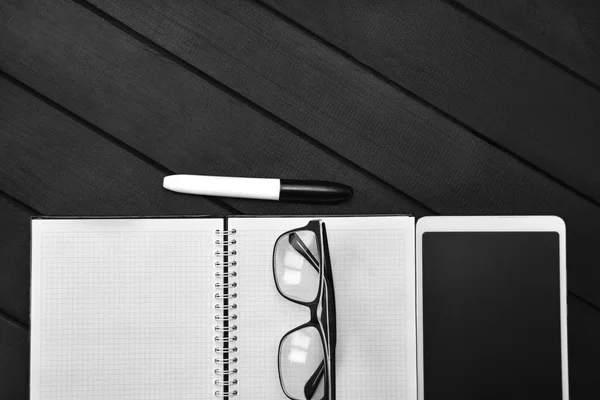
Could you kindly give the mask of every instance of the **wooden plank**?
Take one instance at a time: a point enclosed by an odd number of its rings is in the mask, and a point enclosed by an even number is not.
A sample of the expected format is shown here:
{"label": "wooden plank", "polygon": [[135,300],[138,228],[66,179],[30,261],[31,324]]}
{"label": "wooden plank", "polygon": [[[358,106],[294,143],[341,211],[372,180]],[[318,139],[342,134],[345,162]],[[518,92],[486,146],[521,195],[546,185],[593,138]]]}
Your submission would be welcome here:
{"label": "wooden plank", "polygon": [[375,4],[368,0],[312,0],[299,2],[294,0],[261,0],[421,98],[436,108],[469,126],[490,140],[600,202],[600,175],[590,172],[600,170],[600,158],[597,151],[600,146],[600,136],[597,132],[600,121],[600,92],[559,68],[525,49],[490,27],[440,0],[426,0],[415,2],[389,1]]}
{"label": "wooden plank", "polygon": [[[600,305],[600,294],[596,289],[600,281],[600,272],[595,251],[598,241],[599,208],[503,152],[472,135],[469,131],[419,103],[390,85],[269,12],[248,2],[135,2],[97,2],[102,8],[182,58],[193,67],[197,67],[245,96],[295,127],[437,211],[446,214],[557,214],[566,219],[569,231],[569,288]],[[88,72],[90,62],[76,70],[77,63],[70,63],[68,72],[50,57],[39,57],[45,50],[32,43],[14,37],[9,41],[18,43],[14,49],[4,47],[5,61],[1,64],[45,93],[50,93],[65,104],[90,118],[95,117],[69,98],[78,87],[93,88],[81,70]],[[150,63],[153,71],[166,77],[168,85],[154,91],[167,90],[169,86],[184,87],[170,80],[176,73],[131,51],[132,43],[122,44],[106,25],[97,23],[85,13],[68,10],[89,29],[71,33],[82,41],[93,42],[95,47],[127,48],[128,52],[102,53],[102,57],[112,57],[94,76],[112,75],[112,70],[128,70],[127,65],[144,65]],[[60,26],[74,24],[66,20],[55,21],[56,27],[14,16],[16,29],[28,32],[22,37],[62,38]],[[240,151],[239,143],[246,135],[227,125],[218,125],[228,127],[220,132]],[[130,134],[119,130],[107,127],[136,147],[149,146]],[[49,83],[42,73],[21,67],[33,62],[59,79]],[[171,148],[168,153],[183,160],[190,160],[190,154]],[[70,47],[79,59],[86,59],[84,45]],[[112,79],[101,84],[102,91],[92,98],[107,97],[106,90]],[[122,108],[128,106],[117,101],[121,93],[117,89],[111,100]],[[184,143],[191,140],[189,135],[184,138],[181,130],[174,133]],[[149,123],[142,130],[161,136]],[[183,63],[168,54],[160,53],[174,63]],[[183,107],[185,120],[194,117]],[[135,120],[152,119],[150,114],[144,114]],[[111,113],[111,119],[123,118],[121,113]],[[262,147],[259,139],[252,148]],[[280,141],[281,152],[288,146]],[[68,86],[77,77],[77,86]],[[164,154],[155,154],[163,163]],[[95,102],[90,108],[101,107]],[[146,97],[138,91],[136,97]],[[45,46],[59,48],[64,45]]]}
{"label": "wooden plank", "polygon": [[[216,214],[231,213],[230,209],[214,203],[203,197],[178,194],[161,189],[164,172],[137,159],[124,150],[0,77],[0,131],[0,158],[9,161],[0,165],[0,189],[48,215],[131,215]],[[427,213],[427,209],[385,185],[368,178],[329,156],[322,150],[306,148],[300,140],[292,138],[286,142],[292,145],[287,152],[298,152],[289,162],[298,161],[301,178],[312,172],[302,168],[323,168],[323,178],[351,182],[356,190],[353,201],[334,207],[322,205],[292,204],[231,199],[227,201],[247,213],[281,213],[330,214],[350,212],[408,212],[419,216]],[[287,163],[275,168],[294,168]],[[272,176],[277,176],[280,171],[275,171]],[[265,164],[266,169],[274,166]],[[202,145],[200,137],[197,145]],[[189,151],[179,147],[179,151]]]}
{"label": "wooden plank", "polygon": [[[235,200],[227,201],[245,213],[295,214],[376,213],[390,212],[423,215],[428,209],[343,161],[329,151],[293,134],[246,103],[225,93],[188,70],[174,64],[151,49],[90,12],[69,1],[37,3],[29,0],[15,7],[5,2],[0,3],[0,14],[10,16],[0,29],[0,68],[28,84],[60,104],[174,171],[222,175],[243,175],[322,179],[349,183],[356,189],[353,201],[337,206],[291,204]],[[162,197],[184,198],[189,202],[190,196],[167,193],[158,187]],[[94,164],[79,157],[73,163]],[[19,168],[16,161],[12,168]]]}
{"label": "wooden plank", "polygon": [[535,48],[596,85],[600,85],[600,3],[595,0],[504,0],[496,1],[474,0],[452,0],[461,4],[509,34]]}
{"label": "wooden plank", "polygon": [[8,314],[23,324],[29,324],[30,278],[30,269],[29,265],[30,255],[30,218],[38,214],[32,210],[20,205],[0,194],[0,257],[2,261],[0,269],[0,313]]}
{"label": "wooden plank", "polygon": [[5,399],[29,399],[29,343],[28,332],[0,317],[0,372],[0,398]]}
{"label": "wooden plank", "polygon": [[0,78],[0,164],[0,189],[45,214],[58,215],[139,215],[224,213],[226,209],[202,197],[184,196],[174,196],[162,188],[163,171],[140,160],[121,148],[56,110],[4,79]]}
{"label": "wooden plank", "polygon": [[596,398],[600,390],[600,380],[598,376],[600,369],[600,329],[600,311],[590,306],[571,294],[568,298],[568,330],[569,364],[570,395],[572,400]]}

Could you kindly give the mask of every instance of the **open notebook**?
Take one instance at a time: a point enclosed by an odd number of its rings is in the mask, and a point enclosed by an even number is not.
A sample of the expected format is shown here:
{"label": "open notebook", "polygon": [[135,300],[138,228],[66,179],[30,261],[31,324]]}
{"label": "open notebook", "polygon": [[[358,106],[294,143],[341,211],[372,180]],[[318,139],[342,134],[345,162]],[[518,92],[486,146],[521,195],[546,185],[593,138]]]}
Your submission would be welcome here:
{"label": "open notebook", "polygon": [[273,269],[273,247],[280,234],[318,218],[326,223],[335,289],[337,323],[336,374],[338,399],[395,398],[416,399],[417,383],[414,236],[414,218],[403,216],[379,217],[240,217],[95,219],[33,219],[32,228],[31,399],[202,399],[236,393],[235,399],[287,399],[280,385],[277,358],[280,339],[290,330],[310,319],[308,309],[283,298],[275,287]]}

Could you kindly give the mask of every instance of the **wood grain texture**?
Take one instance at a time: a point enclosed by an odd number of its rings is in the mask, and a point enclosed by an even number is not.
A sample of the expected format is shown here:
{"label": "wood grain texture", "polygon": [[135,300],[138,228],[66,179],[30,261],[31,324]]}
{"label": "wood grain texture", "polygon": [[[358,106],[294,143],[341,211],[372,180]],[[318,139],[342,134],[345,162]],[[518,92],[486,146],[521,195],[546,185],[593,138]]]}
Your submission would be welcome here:
{"label": "wood grain texture", "polygon": [[11,316],[23,324],[29,324],[30,280],[30,218],[39,214],[17,203],[3,195],[0,195],[0,295],[0,313],[5,313]]}
{"label": "wood grain texture", "polygon": [[[244,213],[267,214],[398,213],[422,215],[428,211],[425,207],[343,162],[337,157],[297,136],[238,99],[229,95],[186,69],[176,65],[153,50],[81,7],[69,1],[42,3],[28,0],[15,7],[4,2],[0,4],[0,11],[11,17],[0,29],[1,68],[72,111],[172,170],[178,172],[210,174],[322,179],[350,183],[356,191],[353,200],[338,206],[294,204],[241,200],[227,200]],[[79,166],[69,164],[69,168],[80,168],[85,172],[94,161],[83,161],[80,153],[72,163],[87,163]],[[192,197],[165,192],[155,181],[155,191],[161,191],[161,197],[190,199]],[[6,175],[11,174],[7,166]]]}
{"label": "wood grain texture", "polygon": [[198,196],[174,196],[162,188],[163,172],[141,161],[111,142],[56,110],[4,79],[0,78],[0,165],[0,189],[8,193],[44,214],[61,215],[129,215],[194,214],[223,213],[226,209]]}
{"label": "wood grain texture", "polygon": [[477,14],[510,34],[535,48],[595,84],[600,86],[600,2],[593,0],[498,0],[494,1],[476,0],[452,0],[465,6]]}
{"label": "wood grain texture", "polygon": [[599,338],[600,326],[600,313],[597,308],[593,308],[573,296],[568,296],[568,330],[570,395],[571,400],[585,400],[597,398],[600,388],[599,374],[600,370],[600,342]]}
{"label": "wood grain texture", "polygon": [[[20,400],[29,398],[29,343],[28,332],[15,325],[1,318],[0,320],[0,400]],[[28,261],[25,265],[21,265],[21,267],[28,267]]]}
{"label": "wood grain texture", "polygon": [[[197,67],[360,166],[440,213],[449,214],[556,214],[565,218],[569,231],[569,288],[600,305],[600,293],[595,289],[600,281],[600,269],[595,256],[599,234],[596,227],[600,220],[600,209],[512,157],[474,136],[467,130],[421,104],[269,12],[248,2],[196,2],[160,3],[156,2],[118,3],[96,1],[108,12]],[[76,101],[69,101],[71,92],[80,87],[91,87],[85,75],[75,70],[76,63],[69,63],[69,74],[60,71],[66,68],[48,57],[34,59],[38,64],[62,79],[50,85],[41,73],[20,66],[32,64],[27,54],[38,54],[35,44],[21,40],[18,47],[3,49],[8,61],[0,61],[8,69],[37,88],[92,118]],[[117,40],[106,35],[108,28],[81,12],[76,17],[86,21],[86,26],[96,25],[91,32],[81,29],[76,32],[80,37],[94,36],[96,50],[103,41]],[[148,144],[141,138],[130,137],[141,133],[120,131],[119,126],[106,128],[145,151],[160,135],[148,123],[141,132],[154,132]],[[130,51],[101,66],[109,77],[112,69],[127,70],[120,60],[142,65],[135,52]],[[60,28],[40,24],[26,25],[25,19],[17,24],[19,28],[49,38],[62,36],[53,33]],[[231,145],[243,152],[238,139],[247,136],[237,128],[221,124],[221,135],[230,138]],[[171,137],[178,137],[183,146],[191,139],[180,131],[174,131]],[[57,82],[82,77],[71,87]],[[231,156],[229,171],[235,171],[236,159]],[[287,138],[280,148],[290,146],[290,135],[282,132]],[[176,69],[170,69],[166,79],[171,83]],[[166,163],[164,153],[149,153]],[[120,109],[128,106],[114,95]],[[188,154],[178,158],[184,162],[191,162]],[[63,19],[57,26],[73,24]],[[154,62],[153,71],[164,71]],[[103,38],[95,38],[94,32],[101,32]],[[317,177],[321,169],[310,170]],[[152,114],[144,114],[145,118],[153,119]],[[106,96],[104,92],[90,99]],[[231,120],[239,115],[229,113]],[[173,148],[166,153],[179,153]],[[121,117],[115,113],[110,119]],[[264,160],[261,155],[253,160]]]}
{"label": "wood grain texture", "polygon": [[503,147],[600,202],[600,175],[589,172],[600,170],[600,161],[597,150],[600,146],[600,137],[597,133],[600,122],[600,92],[559,68],[525,49],[488,26],[439,0],[374,2],[367,0],[312,0],[300,2],[292,0],[263,0],[268,4],[357,59],[373,68],[436,107],[473,128],[489,140]]}
{"label": "wood grain texture", "polygon": [[[161,215],[226,214],[232,211],[203,197],[178,194],[163,190],[162,182],[165,172],[138,159],[121,148],[39,100],[15,85],[0,78],[0,88],[3,95],[0,99],[0,155],[10,162],[0,163],[0,188],[47,215]],[[352,169],[329,160],[325,151],[315,149],[313,154],[304,149],[297,154],[305,158],[297,161],[315,168],[333,168],[323,173],[323,177],[351,182],[356,190],[353,200],[334,208],[323,205],[293,204],[231,199],[227,202],[246,213],[276,213],[330,214],[344,212],[410,212],[418,216],[428,213],[427,209],[386,186],[361,175]],[[278,168],[286,168],[286,163]]]}

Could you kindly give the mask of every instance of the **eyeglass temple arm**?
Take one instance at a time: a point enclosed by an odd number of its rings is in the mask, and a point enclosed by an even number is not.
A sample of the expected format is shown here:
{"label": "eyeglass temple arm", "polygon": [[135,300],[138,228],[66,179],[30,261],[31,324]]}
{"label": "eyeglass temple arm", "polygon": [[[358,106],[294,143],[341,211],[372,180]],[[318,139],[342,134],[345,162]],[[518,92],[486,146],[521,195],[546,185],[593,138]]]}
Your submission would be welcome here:
{"label": "eyeglass temple arm", "polygon": [[313,255],[310,250],[302,240],[296,233],[291,233],[289,236],[289,242],[291,246],[307,260],[316,271],[319,271],[320,267],[319,261]]}
{"label": "eyeglass temple arm", "polygon": [[312,399],[318,387],[321,380],[324,376],[325,370],[325,363],[323,359],[317,368],[311,376],[306,383],[304,387],[304,394],[306,399]]}

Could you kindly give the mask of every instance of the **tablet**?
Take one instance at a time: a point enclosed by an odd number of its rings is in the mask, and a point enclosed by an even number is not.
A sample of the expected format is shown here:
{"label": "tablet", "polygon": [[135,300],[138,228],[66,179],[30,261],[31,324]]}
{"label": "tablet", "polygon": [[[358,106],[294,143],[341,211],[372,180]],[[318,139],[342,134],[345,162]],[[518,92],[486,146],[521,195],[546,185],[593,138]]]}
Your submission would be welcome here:
{"label": "tablet", "polygon": [[565,225],[561,218],[548,216],[501,217],[426,217],[418,220],[416,232],[418,327],[419,400],[462,399],[568,399],[566,300],[566,252]]}

